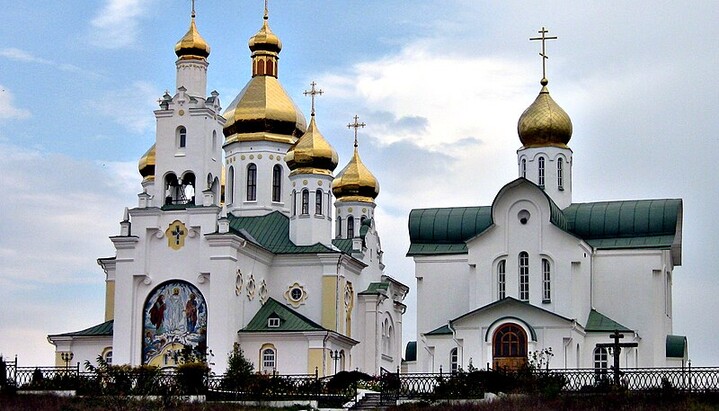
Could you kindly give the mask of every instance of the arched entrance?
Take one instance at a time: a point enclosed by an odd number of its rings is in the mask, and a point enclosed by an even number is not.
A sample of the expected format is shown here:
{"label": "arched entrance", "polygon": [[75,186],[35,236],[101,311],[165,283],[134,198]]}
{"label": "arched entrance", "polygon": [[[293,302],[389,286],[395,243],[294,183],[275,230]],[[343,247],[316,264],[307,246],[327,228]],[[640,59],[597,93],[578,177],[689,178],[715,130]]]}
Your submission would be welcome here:
{"label": "arched entrance", "polygon": [[512,323],[507,323],[496,329],[492,340],[493,362],[493,368],[516,369],[520,368],[526,365],[527,359],[527,335],[523,328],[516,324]]}
{"label": "arched entrance", "polygon": [[207,348],[206,342],[207,332],[207,304],[199,289],[187,282],[176,280],[166,282],[155,288],[148,297],[145,303],[143,311],[143,344],[142,363],[157,366],[161,368],[177,366],[183,357],[193,357],[203,359]]}

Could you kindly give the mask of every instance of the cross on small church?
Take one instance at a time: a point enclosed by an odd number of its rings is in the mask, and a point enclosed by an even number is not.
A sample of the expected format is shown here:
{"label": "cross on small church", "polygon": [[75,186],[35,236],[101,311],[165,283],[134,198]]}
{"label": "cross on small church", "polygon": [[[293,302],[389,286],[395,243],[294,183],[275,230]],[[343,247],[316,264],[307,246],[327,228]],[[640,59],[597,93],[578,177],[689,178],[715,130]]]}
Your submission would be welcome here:
{"label": "cross on small church", "polygon": [[315,96],[318,95],[322,95],[324,91],[320,89],[316,89],[315,86],[317,85],[315,81],[310,82],[311,88],[308,92],[307,90],[303,93],[305,96],[310,95],[311,99],[311,116],[315,116]]}
{"label": "cross on small church", "polygon": [[354,128],[354,147],[358,147],[358,128],[363,128],[367,125],[363,122],[361,123],[358,122],[359,119],[358,115],[353,116],[354,122],[347,125],[348,128]]}
{"label": "cross on small church", "polygon": [[537,33],[541,33],[541,37],[530,38],[530,41],[541,40],[542,48],[540,53],[539,53],[542,58],[543,77],[542,80],[543,84],[547,82],[546,75],[546,61],[548,57],[545,50],[546,40],[554,40],[558,37],[554,36],[549,37],[545,36],[548,32],[543,26],[542,29]]}
{"label": "cross on small church", "polygon": [[625,337],[622,333],[621,335],[618,330],[615,330],[609,337],[615,341],[612,343],[601,343],[596,345],[597,347],[606,348],[611,348],[613,356],[613,362],[614,382],[615,386],[620,384],[620,354],[622,348],[630,348],[637,347],[638,343],[634,342],[628,343],[620,343],[619,340]]}
{"label": "cross on small church", "polygon": [[178,245],[180,244],[181,236],[185,235],[184,230],[182,230],[179,226],[175,226],[175,227],[171,233],[171,234],[175,239],[176,245]]}
{"label": "cross on small church", "polygon": [[195,0],[191,0],[191,17],[194,19],[196,17],[195,10]]}

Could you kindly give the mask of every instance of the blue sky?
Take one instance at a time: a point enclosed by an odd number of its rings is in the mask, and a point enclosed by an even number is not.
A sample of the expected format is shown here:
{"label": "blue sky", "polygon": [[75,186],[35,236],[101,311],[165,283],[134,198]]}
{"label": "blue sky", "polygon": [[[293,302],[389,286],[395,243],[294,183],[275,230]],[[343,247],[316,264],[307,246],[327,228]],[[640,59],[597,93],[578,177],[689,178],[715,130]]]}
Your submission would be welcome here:
{"label": "blue sky", "polygon": [[[719,312],[717,276],[719,232],[711,227],[719,197],[715,175],[717,150],[714,136],[719,128],[719,46],[719,8],[711,1],[684,3],[637,1],[631,2],[405,1],[270,1],[270,25],[285,45],[280,56],[280,81],[307,115],[310,101],[301,94],[314,79],[326,93],[317,100],[318,125],[346,162],[351,154],[352,134],[345,126],[356,113],[368,125],[360,133],[361,156],[382,184],[377,218],[389,274],[413,287],[413,263],[407,257],[407,218],[410,208],[490,204],[498,189],[516,177],[516,119],[538,94],[541,71],[538,43],[527,41],[544,25],[560,40],[548,43],[548,74],[552,96],[570,114],[574,124],[574,202],[680,196],[684,199],[683,262],[674,275],[674,333],[690,336],[690,356],[696,365],[719,365],[719,330],[709,313]],[[34,3],[0,0],[4,16],[0,48],[0,188],[5,196],[0,206],[0,298],[5,303],[0,313],[0,354],[19,355],[22,364],[51,364],[53,347],[45,341],[46,334],[78,330],[103,321],[104,275],[94,260],[114,254],[108,236],[118,234],[123,207],[136,205],[140,184],[136,161],[154,141],[154,101],[174,85],[174,43],[188,30],[189,0],[111,0]],[[207,90],[217,89],[225,107],[248,81],[250,70],[247,40],[260,28],[263,1],[197,1],[198,29],[212,47]],[[405,336],[414,338],[414,293],[410,293]]]}

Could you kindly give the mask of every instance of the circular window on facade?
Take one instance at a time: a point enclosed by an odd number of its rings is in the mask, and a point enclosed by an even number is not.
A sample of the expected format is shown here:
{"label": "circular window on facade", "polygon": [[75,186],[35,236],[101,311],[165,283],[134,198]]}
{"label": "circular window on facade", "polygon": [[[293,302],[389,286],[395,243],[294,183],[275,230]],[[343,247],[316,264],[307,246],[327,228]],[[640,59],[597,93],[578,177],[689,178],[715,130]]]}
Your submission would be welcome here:
{"label": "circular window on facade", "polygon": [[293,307],[297,307],[304,303],[308,296],[303,286],[297,282],[288,287],[288,288],[284,295],[286,299]]}
{"label": "circular window on facade", "polygon": [[528,220],[529,222],[530,215],[529,211],[525,209],[522,209],[518,214],[518,216],[517,216],[521,224],[527,224]]}

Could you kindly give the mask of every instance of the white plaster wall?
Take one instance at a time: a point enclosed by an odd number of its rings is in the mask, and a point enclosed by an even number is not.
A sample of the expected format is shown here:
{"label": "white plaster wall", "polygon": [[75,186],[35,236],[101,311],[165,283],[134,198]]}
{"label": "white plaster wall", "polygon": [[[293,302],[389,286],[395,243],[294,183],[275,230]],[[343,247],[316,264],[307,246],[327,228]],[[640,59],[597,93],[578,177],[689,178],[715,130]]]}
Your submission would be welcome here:
{"label": "white plaster wall", "polygon": [[[572,150],[568,148],[561,148],[548,146],[544,147],[522,148],[517,151],[519,176],[522,177],[522,160],[526,158],[527,170],[527,179],[539,185],[539,171],[538,162],[539,157],[545,157],[545,182],[544,187],[545,191],[561,209],[568,207],[572,202]],[[563,188],[561,191],[558,186],[558,167],[557,165],[559,157],[563,159]]]}
{"label": "white plaster wall", "polygon": [[[311,245],[320,243],[331,246],[333,222],[331,200],[331,185],[333,177],[326,175],[317,175],[299,174],[290,177],[291,192],[289,196],[290,208],[296,207],[296,209],[290,212],[290,226],[289,230],[290,240],[297,245]],[[302,214],[302,194],[305,189],[309,192],[308,213]],[[321,213],[317,215],[316,198],[318,190],[321,194]]]}

